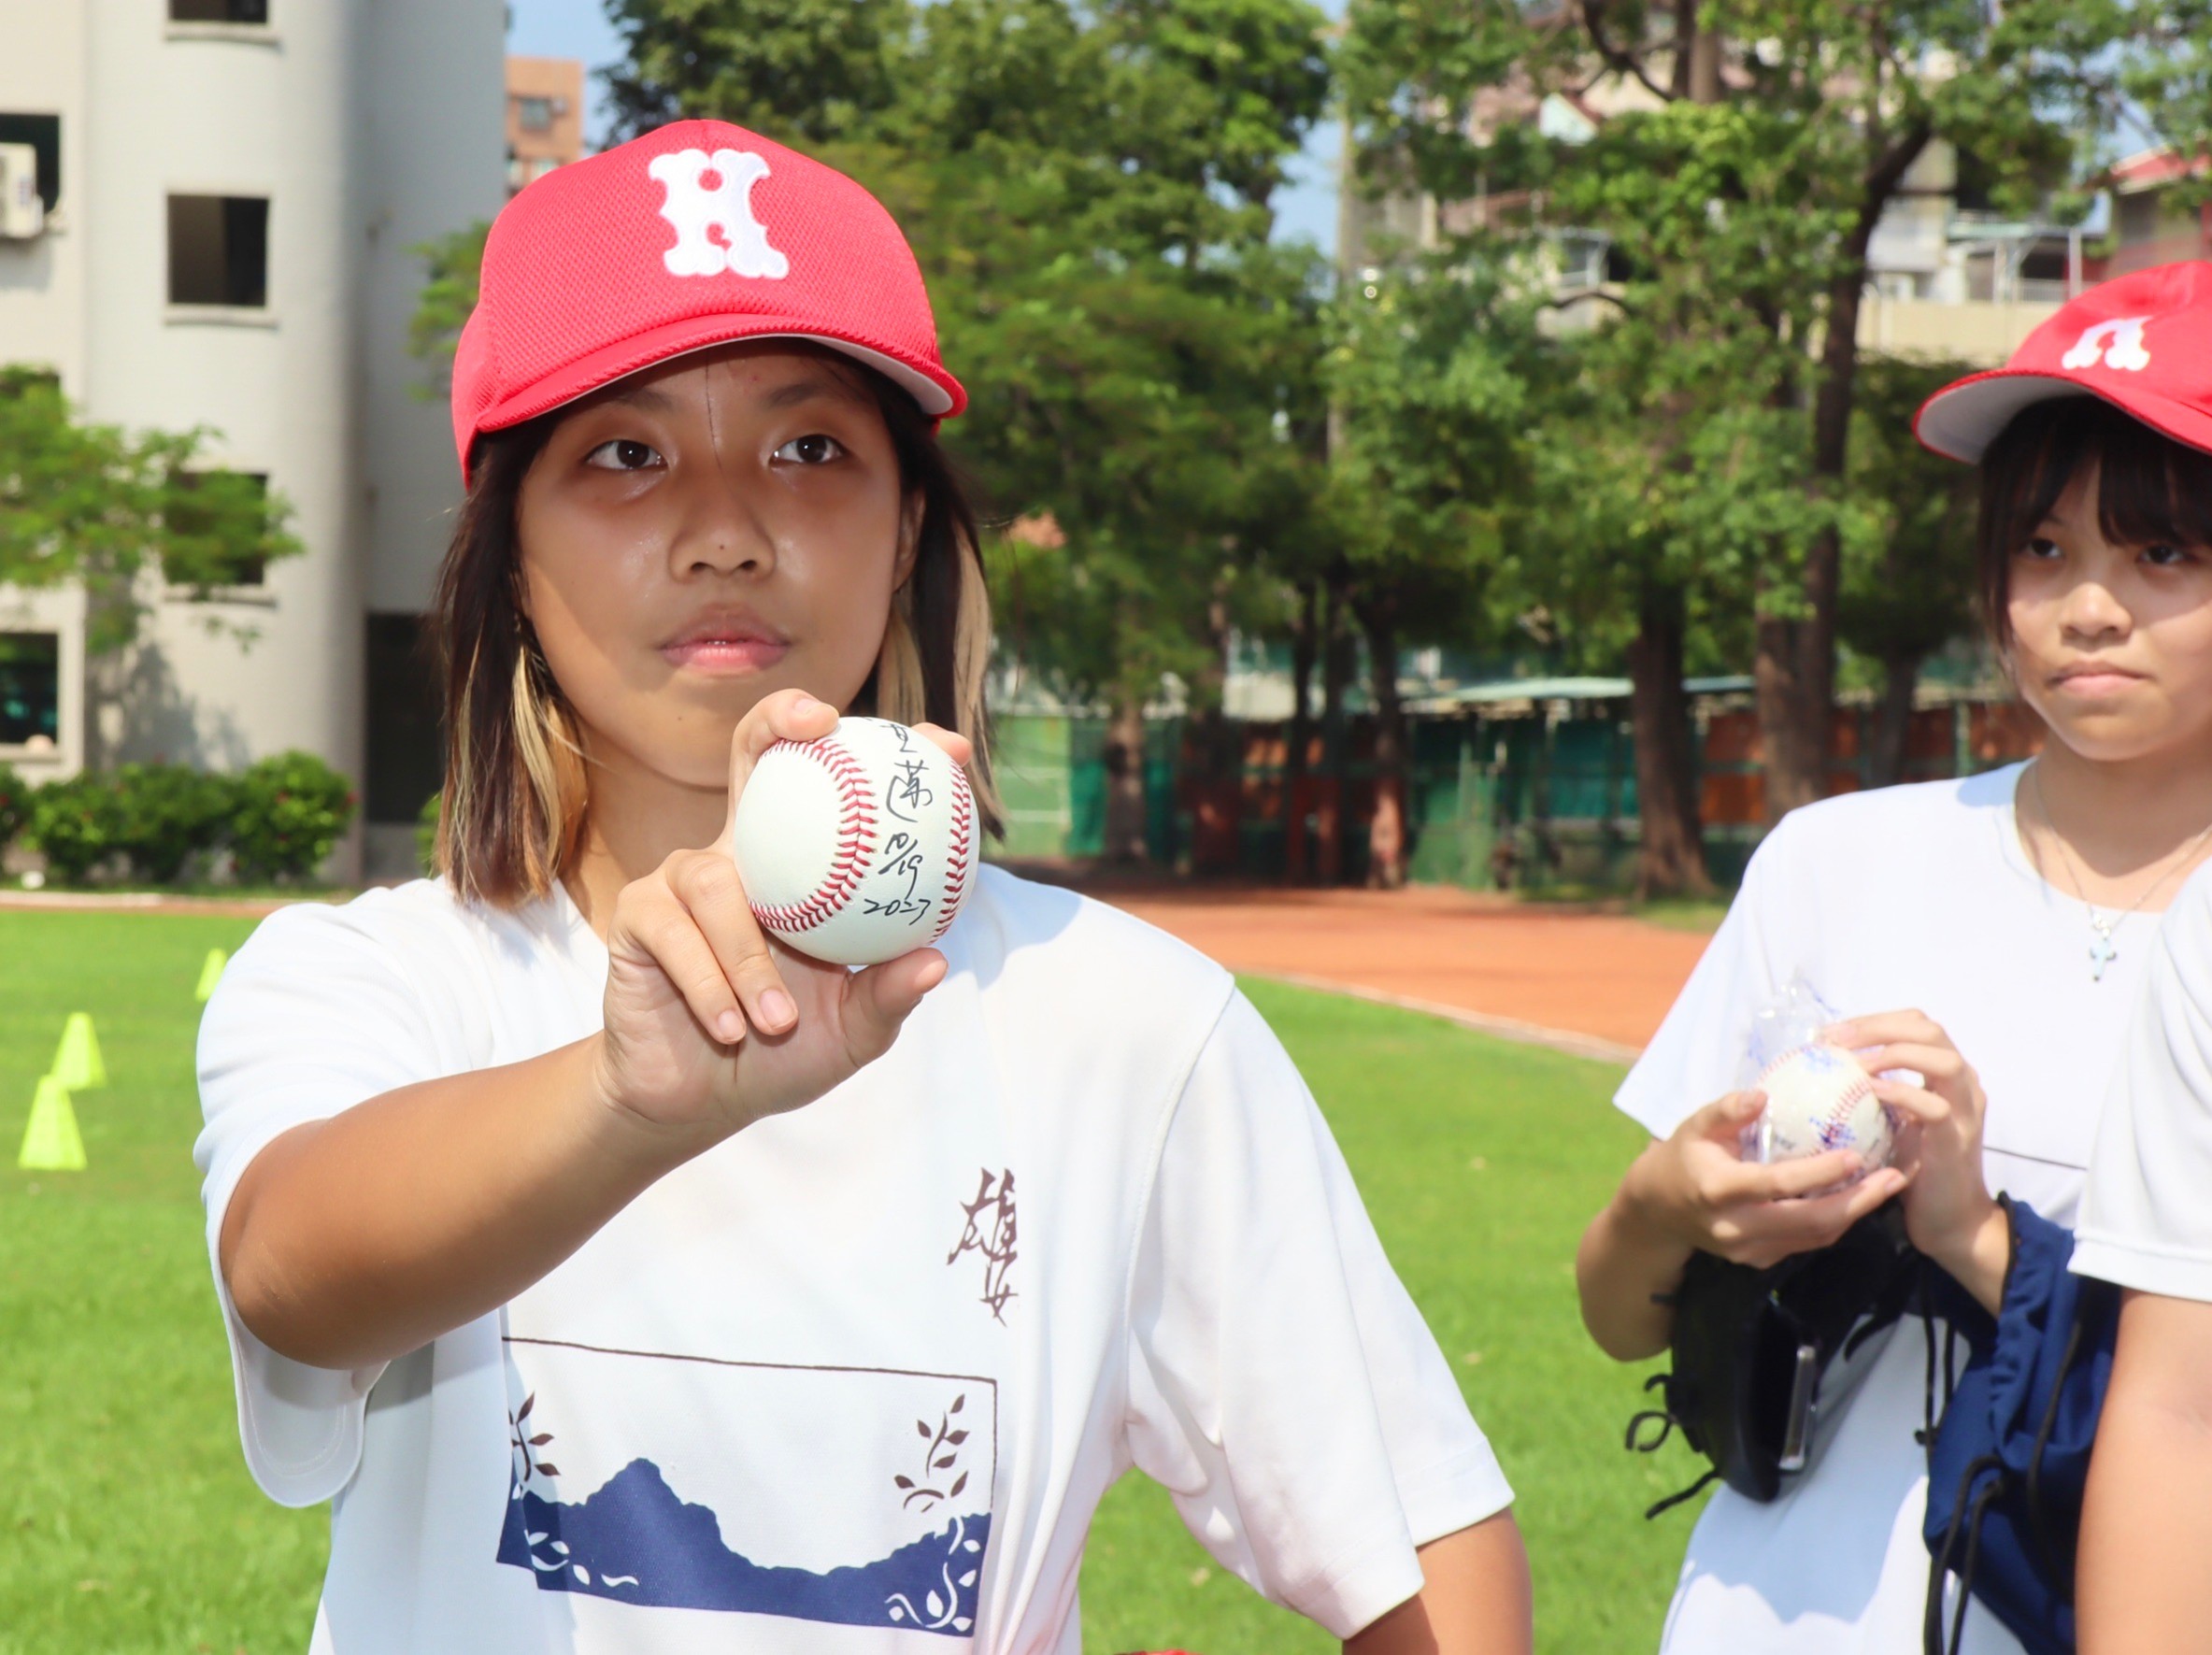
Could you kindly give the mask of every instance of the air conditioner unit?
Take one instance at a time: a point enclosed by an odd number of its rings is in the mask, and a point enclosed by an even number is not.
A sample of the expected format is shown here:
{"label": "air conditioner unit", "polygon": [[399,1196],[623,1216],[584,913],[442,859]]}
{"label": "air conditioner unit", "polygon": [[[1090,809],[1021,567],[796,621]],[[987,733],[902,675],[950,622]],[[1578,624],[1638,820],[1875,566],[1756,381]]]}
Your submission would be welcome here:
{"label": "air conditioner unit", "polygon": [[36,150],[30,145],[0,142],[0,239],[28,240],[40,235],[45,227],[44,205],[38,190]]}

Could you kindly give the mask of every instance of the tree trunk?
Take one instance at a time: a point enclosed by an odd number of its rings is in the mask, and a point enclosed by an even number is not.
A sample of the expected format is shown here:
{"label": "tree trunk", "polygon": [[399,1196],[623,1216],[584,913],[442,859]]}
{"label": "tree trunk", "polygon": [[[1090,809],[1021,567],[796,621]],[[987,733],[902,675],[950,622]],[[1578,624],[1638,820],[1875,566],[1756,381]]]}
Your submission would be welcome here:
{"label": "tree trunk", "polygon": [[1868,759],[1869,786],[1877,787],[1895,785],[1904,778],[1905,753],[1920,658],[1914,654],[1893,656],[1884,662],[1885,681],[1869,743]]}
{"label": "tree trunk", "polygon": [[[1755,699],[1765,747],[1765,810],[1769,821],[1826,793],[1834,675],[1835,606],[1840,581],[1840,541],[1833,528],[1816,537],[1807,550],[1801,580],[1802,614],[1795,619],[1762,614],[1756,624]],[[1901,132],[1871,166],[1864,180],[1862,202],[1828,293],[1820,384],[1813,409],[1810,490],[1832,500],[1840,494],[1846,475],[1857,364],[1857,325],[1865,284],[1867,250],[1877,223],[1905,173],[1925,148],[1933,133],[1924,123]]]}
{"label": "tree trunk", "polygon": [[1709,105],[1720,101],[1720,39],[1717,32],[1700,28],[1698,21],[1699,0],[1675,0],[1675,48],[1670,90],[1674,95],[1693,103]]}
{"label": "tree trunk", "polygon": [[1205,667],[1194,674],[1190,688],[1190,713],[1185,751],[1189,763],[1183,784],[1192,819],[1191,867],[1197,872],[1234,872],[1240,859],[1239,798],[1240,765],[1235,731],[1225,716],[1224,702],[1231,633],[1225,579],[1218,583],[1206,615],[1208,651]]}
{"label": "tree trunk", "polygon": [[1314,868],[1317,883],[1337,885],[1343,877],[1343,845],[1341,803],[1347,748],[1343,698],[1353,666],[1353,635],[1346,618],[1347,600],[1340,578],[1332,578],[1327,590],[1322,639],[1322,763],[1317,787]]}
{"label": "tree trunk", "polygon": [[1284,880],[1289,884],[1302,884],[1307,881],[1310,852],[1306,830],[1306,786],[1313,725],[1308,696],[1320,639],[1320,597],[1318,582],[1308,581],[1302,586],[1299,616],[1292,634],[1292,672],[1293,705],[1288,729],[1282,785],[1285,839]]}
{"label": "tree trunk", "polygon": [[1369,827],[1369,862],[1366,882],[1371,889],[1397,890],[1406,884],[1409,834],[1407,806],[1409,792],[1407,742],[1404,713],[1397,688],[1397,647],[1394,619],[1387,600],[1362,606],[1361,619],[1368,646],[1371,690],[1376,707],[1375,772],[1375,806]]}
{"label": "tree trunk", "polygon": [[1640,819],[1637,895],[1644,900],[1659,895],[1706,894],[1713,889],[1705,858],[1688,696],[1682,685],[1686,617],[1683,592],[1677,586],[1647,583],[1638,601],[1638,631],[1628,650],[1632,692],[1632,723]]}
{"label": "tree trunk", "polygon": [[1116,692],[1105,751],[1105,764],[1107,777],[1104,855],[1108,863],[1140,864],[1149,860],[1145,774],[1145,731],[1141,695],[1126,689]]}

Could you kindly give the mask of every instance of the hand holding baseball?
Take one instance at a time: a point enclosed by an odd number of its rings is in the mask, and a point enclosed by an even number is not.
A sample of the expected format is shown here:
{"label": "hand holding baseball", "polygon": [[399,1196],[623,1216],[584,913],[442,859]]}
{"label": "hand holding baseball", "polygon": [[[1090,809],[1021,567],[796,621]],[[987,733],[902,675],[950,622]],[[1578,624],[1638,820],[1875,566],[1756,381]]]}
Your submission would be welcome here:
{"label": "hand holding baseball", "polygon": [[1905,1188],[1905,1176],[1894,1168],[1879,1168],[1852,1182],[1862,1168],[1857,1153],[1839,1149],[1762,1166],[1740,1156],[1741,1136],[1765,1107],[1764,1094],[1748,1091],[1732,1093],[1694,1112],[1670,1136],[1648,1145],[1629,1172],[1620,1195],[1641,1229],[1684,1250],[1702,1250],[1742,1263],[1763,1268],[1797,1253],[1834,1244],[1851,1225]]}
{"label": "hand holding baseball", "polygon": [[[727,821],[714,848],[678,852],[620,893],[608,935],[609,967],[598,1071],[601,1092],[612,1106],[655,1126],[723,1136],[759,1119],[809,1103],[889,1049],[905,1020],[947,970],[943,955],[922,947],[858,972],[799,956],[773,939],[757,920],[731,852]],[[732,740],[731,819],[758,761],[778,741],[807,742],[828,735],[839,721],[836,709],[795,690],[766,697],[741,720]],[[959,764],[970,756],[965,738],[929,725],[917,730]]]}
{"label": "hand holding baseball", "polygon": [[[1825,1032],[1825,1039],[1858,1052],[1862,1064],[1874,1076],[1874,1091],[1903,1120],[1897,1163],[1909,1177],[1904,1204],[1908,1234],[1914,1245],[1948,1272],[1993,1311],[2000,1297],[2010,1235],[2002,1211],[1988,1190],[1982,1164],[1982,1133],[1987,1103],[1978,1077],[1941,1026],[1919,1010],[1906,1010],[1851,1020]],[[1924,1082],[1916,1086],[1897,1071],[1917,1072]]]}

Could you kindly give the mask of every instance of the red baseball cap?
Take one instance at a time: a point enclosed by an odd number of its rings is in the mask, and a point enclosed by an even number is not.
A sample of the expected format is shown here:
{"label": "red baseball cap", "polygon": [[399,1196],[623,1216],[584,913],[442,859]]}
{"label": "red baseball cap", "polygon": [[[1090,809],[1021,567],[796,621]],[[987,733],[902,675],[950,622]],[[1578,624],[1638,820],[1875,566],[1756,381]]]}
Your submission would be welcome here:
{"label": "red baseball cap", "polygon": [[1976,464],[2018,412],[2037,402],[2083,393],[2101,397],[2155,430],[2189,447],[2212,452],[2212,262],[2183,262],[2148,268],[2099,284],[2069,302],[2030,334],[2005,367],[1962,378],[1931,396],[1915,417],[1914,431],[1924,447],[1945,457]]}
{"label": "red baseball cap", "polygon": [[451,401],[455,437],[464,478],[476,436],[523,422],[659,362],[735,339],[789,337],[816,340],[877,368],[912,393],[925,413],[949,418],[965,407],[966,392],[942,364],[926,288],[909,246],[887,209],[856,181],[820,163],[727,122],[686,120],[553,171],[529,185],[497,215],[485,246],[478,301],[456,349]]}

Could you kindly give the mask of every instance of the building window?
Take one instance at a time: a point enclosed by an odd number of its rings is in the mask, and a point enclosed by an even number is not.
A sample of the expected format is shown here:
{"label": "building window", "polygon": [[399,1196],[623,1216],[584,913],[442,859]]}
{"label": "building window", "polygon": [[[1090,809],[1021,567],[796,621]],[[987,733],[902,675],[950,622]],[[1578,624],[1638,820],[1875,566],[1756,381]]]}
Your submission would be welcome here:
{"label": "building window", "polygon": [[263,308],[267,305],[267,228],[269,203],[265,198],[173,194],[168,199],[169,300],[174,305]]}
{"label": "building window", "polygon": [[[221,470],[201,470],[180,473],[176,479],[185,497],[169,510],[167,528],[178,536],[211,535],[216,532],[213,510],[194,507],[190,497],[198,493],[212,497],[217,490],[238,492],[265,507],[268,487],[267,474]],[[213,583],[225,588],[260,588],[266,584],[266,563],[257,550],[231,552],[227,548],[214,547],[204,566],[211,565],[223,571]]]}
{"label": "building window", "polygon": [[0,143],[29,146],[36,158],[36,192],[48,215],[54,211],[61,196],[61,120],[57,115],[0,112]]}
{"label": "building window", "polygon": [[439,687],[422,618],[411,614],[372,614],[367,617],[366,657],[367,699],[364,819],[371,823],[412,823],[444,779]]}
{"label": "building window", "polygon": [[60,639],[53,633],[0,633],[0,747],[25,747],[51,750],[59,735]]}
{"label": "building window", "polygon": [[2156,239],[2161,229],[2160,191],[2145,191],[2119,197],[2117,203],[2117,230],[2119,242],[2124,246],[2134,246]]}
{"label": "building window", "polygon": [[269,22],[269,0],[169,0],[169,17],[172,21],[265,25]]}
{"label": "building window", "polygon": [[522,129],[532,132],[547,132],[550,130],[555,117],[554,100],[542,96],[523,96],[519,98],[518,120]]}

